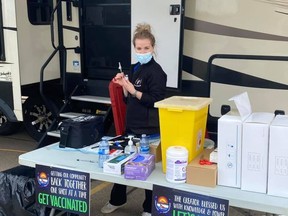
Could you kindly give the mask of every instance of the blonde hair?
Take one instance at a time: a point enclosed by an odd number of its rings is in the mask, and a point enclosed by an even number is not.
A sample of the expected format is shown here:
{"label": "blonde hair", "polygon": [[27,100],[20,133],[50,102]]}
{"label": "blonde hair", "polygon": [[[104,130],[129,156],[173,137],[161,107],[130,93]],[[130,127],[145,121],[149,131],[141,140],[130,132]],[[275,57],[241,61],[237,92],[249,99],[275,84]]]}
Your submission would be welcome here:
{"label": "blonde hair", "polygon": [[151,27],[150,25],[145,23],[142,23],[137,25],[135,31],[134,30],[133,42],[132,40],[134,47],[135,45],[135,40],[138,39],[149,39],[153,48],[155,45],[155,38],[151,31]]}

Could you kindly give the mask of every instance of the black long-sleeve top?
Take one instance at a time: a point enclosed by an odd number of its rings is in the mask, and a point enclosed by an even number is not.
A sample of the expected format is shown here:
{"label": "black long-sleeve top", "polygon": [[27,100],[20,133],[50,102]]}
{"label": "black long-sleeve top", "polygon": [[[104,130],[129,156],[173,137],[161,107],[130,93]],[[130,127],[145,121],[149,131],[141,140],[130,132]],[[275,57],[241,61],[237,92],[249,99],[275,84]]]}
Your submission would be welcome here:
{"label": "black long-sleeve top", "polygon": [[150,134],[159,133],[159,120],[158,109],[154,107],[154,103],[161,100],[165,98],[166,90],[167,75],[163,70],[161,66],[152,58],[151,61],[146,64],[141,65],[138,63],[133,65],[129,73],[128,72],[129,81],[134,84],[135,90],[142,92],[142,96],[140,100],[133,96],[129,94],[126,100],[127,107],[126,118],[126,131],[130,131],[135,134]]}

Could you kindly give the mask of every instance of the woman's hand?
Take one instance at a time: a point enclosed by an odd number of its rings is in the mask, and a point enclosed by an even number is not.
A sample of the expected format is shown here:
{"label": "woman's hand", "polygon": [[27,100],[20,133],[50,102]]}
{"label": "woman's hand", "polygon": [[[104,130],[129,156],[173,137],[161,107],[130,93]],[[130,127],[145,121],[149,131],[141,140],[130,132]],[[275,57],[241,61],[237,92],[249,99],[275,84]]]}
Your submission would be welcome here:
{"label": "woman's hand", "polygon": [[[121,73],[117,73],[115,77],[114,77],[112,81],[115,83],[116,83],[123,87],[124,94],[127,98],[128,92],[132,95],[138,98],[136,94],[138,91],[137,92],[133,84],[127,79],[126,78],[124,73],[123,72]],[[139,92],[139,95],[141,99],[142,93]]]}
{"label": "woman's hand", "polygon": [[123,84],[123,88],[132,95],[135,96],[136,96],[136,93],[137,91],[134,86],[128,79],[124,79]]}
{"label": "woman's hand", "polygon": [[115,83],[119,84],[119,85],[123,86],[123,81],[125,81],[125,76],[123,72],[119,73],[117,73],[115,77],[114,77],[112,81]]}

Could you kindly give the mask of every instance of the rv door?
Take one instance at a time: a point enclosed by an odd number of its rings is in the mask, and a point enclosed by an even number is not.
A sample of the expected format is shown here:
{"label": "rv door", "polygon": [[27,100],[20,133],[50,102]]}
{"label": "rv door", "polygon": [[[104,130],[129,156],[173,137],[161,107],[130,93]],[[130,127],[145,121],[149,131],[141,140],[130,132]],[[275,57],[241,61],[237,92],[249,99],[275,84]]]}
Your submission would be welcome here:
{"label": "rv door", "polygon": [[[144,0],[132,0],[131,3],[131,35],[135,29],[135,28],[138,23],[146,23],[150,24],[152,28],[152,32],[155,36],[156,42],[156,53],[155,60],[160,64],[167,75],[167,87],[175,88],[179,88],[180,78],[181,78],[180,74],[180,58],[182,50],[181,49],[182,21],[183,7],[182,0]],[[132,51],[132,63],[136,61]],[[132,50],[135,48],[132,45]]]}

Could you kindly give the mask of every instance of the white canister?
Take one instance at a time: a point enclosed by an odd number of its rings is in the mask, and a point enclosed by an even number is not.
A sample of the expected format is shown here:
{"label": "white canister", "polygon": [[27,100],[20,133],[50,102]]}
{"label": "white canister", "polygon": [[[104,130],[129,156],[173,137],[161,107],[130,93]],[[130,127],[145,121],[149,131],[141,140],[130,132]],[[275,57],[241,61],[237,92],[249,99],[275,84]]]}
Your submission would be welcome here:
{"label": "white canister", "polygon": [[185,147],[181,146],[170,146],[166,151],[166,180],[173,183],[185,183],[186,181],[186,170],[188,162],[188,151]]}

